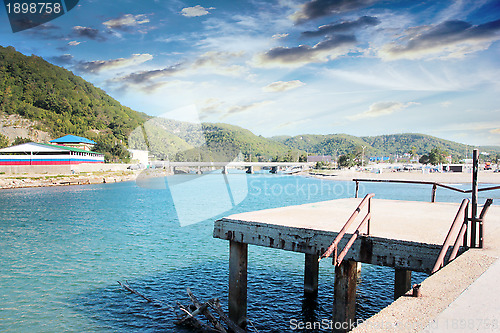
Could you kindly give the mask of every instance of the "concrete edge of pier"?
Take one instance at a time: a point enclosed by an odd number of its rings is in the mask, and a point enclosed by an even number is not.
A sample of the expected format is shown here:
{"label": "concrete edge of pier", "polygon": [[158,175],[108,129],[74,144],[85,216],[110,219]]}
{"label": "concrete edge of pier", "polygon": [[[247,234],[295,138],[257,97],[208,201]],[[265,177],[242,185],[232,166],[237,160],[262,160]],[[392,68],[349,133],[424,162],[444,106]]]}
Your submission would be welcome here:
{"label": "concrete edge of pier", "polygon": [[413,297],[411,291],[356,327],[352,332],[358,333],[365,332],[446,332],[499,331],[500,312],[490,309],[499,307],[497,298],[500,293],[500,286],[495,280],[497,276],[496,272],[500,263],[498,259],[498,254],[478,249],[470,249],[443,268],[423,281],[420,289],[422,297]]}

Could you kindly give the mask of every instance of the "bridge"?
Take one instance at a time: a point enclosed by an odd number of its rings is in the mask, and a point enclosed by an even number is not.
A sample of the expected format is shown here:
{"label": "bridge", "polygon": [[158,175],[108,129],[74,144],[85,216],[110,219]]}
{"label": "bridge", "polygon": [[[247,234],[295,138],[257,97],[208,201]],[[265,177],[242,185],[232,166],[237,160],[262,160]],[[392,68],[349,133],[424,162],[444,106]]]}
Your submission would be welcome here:
{"label": "bridge", "polygon": [[269,168],[271,173],[277,173],[280,169],[289,168],[297,168],[299,171],[308,169],[316,163],[308,162],[156,162],[155,165],[160,165],[163,167],[171,169],[174,173],[176,168],[196,168],[200,174],[201,172],[201,168],[209,168],[214,169],[218,168],[222,169],[222,173],[227,174],[229,168],[246,168],[248,173],[253,173],[256,167],[265,168]]}

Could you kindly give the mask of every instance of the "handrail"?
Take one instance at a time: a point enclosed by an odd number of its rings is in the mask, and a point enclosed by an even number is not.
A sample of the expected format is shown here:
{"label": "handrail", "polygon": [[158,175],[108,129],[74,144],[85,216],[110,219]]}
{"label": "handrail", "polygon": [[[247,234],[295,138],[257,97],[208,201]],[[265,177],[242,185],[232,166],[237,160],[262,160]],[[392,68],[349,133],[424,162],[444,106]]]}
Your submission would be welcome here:
{"label": "handrail", "polygon": [[[444,260],[450,244],[452,240],[452,235],[455,230],[460,223],[462,223],[462,226],[455,240],[450,258],[449,257],[448,262],[454,259],[458,251],[460,241],[460,237],[464,237],[467,226],[467,215],[465,212],[467,208],[469,203],[469,199],[463,199],[458,211],[447,235],[445,239],[444,243],[434,266],[432,270],[431,274],[437,271],[445,265]],[[460,221],[461,216],[462,220]]]}
{"label": "handrail", "polygon": [[[435,202],[436,193],[436,189],[438,186],[447,189],[466,194],[468,193],[472,193],[472,189],[468,190],[461,189],[440,183],[436,182],[429,181],[407,180],[380,179],[351,179],[356,182],[355,198],[359,197],[358,196],[359,182],[376,182],[395,183],[418,184],[429,185],[433,185],[432,192],[431,202]],[[487,187],[479,189],[478,188],[478,192],[480,192],[500,189],[500,186],[493,186],[491,187]]]}
{"label": "handrail", "polygon": [[[318,261],[324,258],[328,257],[334,253],[334,265],[337,265],[345,256],[350,247],[355,240],[359,234],[359,231],[367,222],[368,226],[368,235],[370,230],[371,206],[371,198],[375,195],[372,193],[366,195],[357,207],[338,234],[332,243],[325,252],[319,259]],[[339,256],[337,258],[337,247],[340,241],[343,237],[350,226],[367,202],[368,204],[368,211],[366,215],[345,247]]]}

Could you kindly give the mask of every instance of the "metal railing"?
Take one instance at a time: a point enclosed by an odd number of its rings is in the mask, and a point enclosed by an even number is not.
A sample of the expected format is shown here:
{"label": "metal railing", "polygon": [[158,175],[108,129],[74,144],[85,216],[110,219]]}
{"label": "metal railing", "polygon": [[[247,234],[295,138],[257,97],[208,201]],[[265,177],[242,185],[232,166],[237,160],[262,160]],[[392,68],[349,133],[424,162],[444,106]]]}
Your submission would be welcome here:
{"label": "metal railing", "polygon": [[[432,273],[437,271],[448,263],[456,258],[460,247],[460,243],[467,248],[469,247],[474,248],[476,247],[483,248],[483,222],[486,214],[494,200],[490,199],[487,199],[478,218],[468,218],[468,211],[469,199],[463,199],[455,218],[446,237],[438,258],[433,268]],[[445,258],[452,240],[452,236],[458,227],[460,221],[462,221],[462,225],[455,239],[449,258],[445,263]],[[470,239],[468,239],[467,231],[468,231],[468,222],[470,222]],[[476,229],[478,232],[476,235]]]}
{"label": "metal railing", "polygon": [[460,224],[462,225],[455,240],[450,257],[448,258],[448,262],[454,260],[458,252],[460,245],[460,240],[466,243],[465,233],[467,229],[468,213],[468,209],[469,199],[463,199],[458,211],[447,235],[441,250],[434,266],[431,273],[435,272],[445,265],[445,257],[447,253],[452,240],[453,235]]}
{"label": "metal railing", "polygon": [[[319,259],[320,260],[324,258],[328,257],[334,254],[333,259],[333,264],[337,266],[340,264],[354,242],[360,234],[360,230],[367,224],[367,235],[371,234],[370,233],[371,205],[371,198],[375,195],[372,193],[366,195],[352,214],[338,234],[333,242]],[[358,226],[341,253],[337,255],[338,251],[338,245],[350,226],[362,210],[361,209],[368,203],[367,213],[361,222]]]}
{"label": "metal railing", "polygon": [[[393,183],[416,184],[432,185],[432,191],[431,202],[435,202],[436,196],[437,187],[440,187],[458,192],[467,194],[473,192],[473,190],[466,190],[454,187],[440,183],[427,181],[400,180],[378,179],[353,179],[356,183],[355,198],[358,198],[359,186],[359,182],[370,182]],[[479,192],[500,189],[500,186],[494,186],[478,189],[476,190]]]}

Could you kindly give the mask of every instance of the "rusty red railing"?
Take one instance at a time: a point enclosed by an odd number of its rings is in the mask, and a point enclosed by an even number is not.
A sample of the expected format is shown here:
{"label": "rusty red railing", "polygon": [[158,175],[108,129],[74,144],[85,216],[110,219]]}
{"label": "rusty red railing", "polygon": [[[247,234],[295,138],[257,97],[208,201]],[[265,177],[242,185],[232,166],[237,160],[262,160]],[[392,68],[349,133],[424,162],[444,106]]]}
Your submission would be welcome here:
{"label": "rusty red railing", "polygon": [[431,273],[433,273],[437,271],[446,264],[445,261],[445,257],[448,251],[448,249],[453,239],[456,229],[461,225],[460,229],[454,243],[451,254],[447,261],[448,262],[452,261],[456,256],[458,252],[460,245],[460,241],[466,242],[465,238],[465,232],[467,231],[468,219],[468,209],[469,199],[463,199],[458,211],[447,235],[441,250],[434,266]]}
{"label": "rusty red railing", "polygon": [[[367,224],[367,233],[369,236],[370,230],[371,208],[371,198],[375,195],[372,193],[366,195],[357,207],[345,224],[336,237],[333,242],[319,259],[320,260],[327,257],[331,256],[333,253],[333,264],[337,266],[340,264],[354,242],[360,234],[360,230]],[[354,221],[361,211],[366,204],[368,204],[367,213],[361,222],[358,226],[346,245],[339,255],[337,255],[338,249],[338,245],[350,226]]]}

